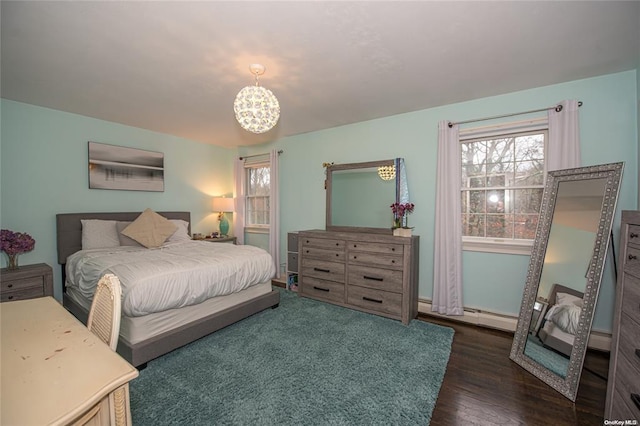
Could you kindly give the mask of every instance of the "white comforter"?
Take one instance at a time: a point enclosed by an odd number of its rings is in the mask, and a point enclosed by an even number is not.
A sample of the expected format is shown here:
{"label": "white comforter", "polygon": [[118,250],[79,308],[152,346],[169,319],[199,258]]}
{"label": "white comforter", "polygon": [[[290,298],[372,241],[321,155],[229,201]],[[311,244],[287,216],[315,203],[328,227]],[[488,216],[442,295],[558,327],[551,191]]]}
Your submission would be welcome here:
{"label": "white comforter", "polygon": [[95,287],[100,277],[106,273],[112,273],[119,277],[122,287],[122,311],[124,315],[134,317],[200,303],[209,298],[233,293],[268,280],[274,276],[275,268],[271,255],[263,249],[247,245],[237,245],[199,241],[188,241],[166,244],[160,248],[152,249],[124,246],[106,249],[82,250],[70,256],[67,260],[67,286],[76,287],[87,299],[92,299]]}

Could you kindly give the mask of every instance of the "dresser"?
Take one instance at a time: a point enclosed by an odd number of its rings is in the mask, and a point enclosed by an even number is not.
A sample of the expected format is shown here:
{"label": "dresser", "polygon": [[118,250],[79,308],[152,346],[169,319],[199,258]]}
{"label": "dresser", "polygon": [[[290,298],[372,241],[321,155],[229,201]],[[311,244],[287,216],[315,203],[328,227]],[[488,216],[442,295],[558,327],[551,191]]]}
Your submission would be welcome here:
{"label": "dresser", "polygon": [[399,320],[406,324],[417,316],[418,308],[419,236],[399,237],[390,235],[353,232],[338,232],[319,230],[311,230],[298,232],[299,282],[299,295],[382,316]]}
{"label": "dresser", "polygon": [[0,272],[0,301],[3,302],[28,299],[49,296],[53,296],[53,274],[52,269],[48,264],[40,263],[41,264],[26,265],[14,270],[10,270],[3,268]]}
{"label": "dresser", "polygon": [[640,211],[622,211],[619,272],[616,288],[616,302],[614,312],[614,320],[605,410],[605,420],[640,420]]}

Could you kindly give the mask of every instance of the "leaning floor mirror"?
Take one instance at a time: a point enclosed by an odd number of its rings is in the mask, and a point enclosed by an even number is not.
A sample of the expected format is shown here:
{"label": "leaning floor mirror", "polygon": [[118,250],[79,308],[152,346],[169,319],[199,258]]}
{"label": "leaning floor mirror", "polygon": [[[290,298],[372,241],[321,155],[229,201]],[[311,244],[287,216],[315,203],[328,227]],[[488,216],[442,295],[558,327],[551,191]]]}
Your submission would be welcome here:
{"label": "leaning floor mirror", "polygon": [[515,362],[569,399],[575,401],[585,356],[603,271],[607,254],[623,168],[623,162],[549,172],[543,195],[539,220],[533,245],[524,293],[510,357]]}

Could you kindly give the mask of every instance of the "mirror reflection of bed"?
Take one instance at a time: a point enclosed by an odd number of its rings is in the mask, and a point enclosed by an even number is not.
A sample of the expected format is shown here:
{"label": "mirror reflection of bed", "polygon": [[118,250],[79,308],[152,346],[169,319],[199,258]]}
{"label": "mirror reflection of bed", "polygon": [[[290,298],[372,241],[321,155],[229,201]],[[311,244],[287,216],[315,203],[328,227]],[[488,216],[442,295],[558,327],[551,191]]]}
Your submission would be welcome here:
{"label": "mirror reflection of bed", "polygon": [[581,313],[584,293],[559,284],[554,284],[548,297],[538,299],[536,307],[540,315],[532,325],[525,349],[525,355],[531,358],[563,378],[565,377]]}

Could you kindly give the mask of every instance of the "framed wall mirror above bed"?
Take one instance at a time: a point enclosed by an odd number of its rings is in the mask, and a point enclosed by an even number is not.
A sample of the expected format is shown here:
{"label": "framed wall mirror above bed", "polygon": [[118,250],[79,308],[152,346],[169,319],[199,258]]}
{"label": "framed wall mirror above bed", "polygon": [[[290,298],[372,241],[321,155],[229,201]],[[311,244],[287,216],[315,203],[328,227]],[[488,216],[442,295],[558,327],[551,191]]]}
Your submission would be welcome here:
{"label": "framed wall mirror above bed", "polygon": [[510,356],[512,360],[574,402],[576,397],[608,248],[624,163],[608,164],[549,172],[543,196],[539,222],[532,251],[521,308]]}
{"label": "framed wall mirror above bed", "polygon": [[409,201],[404,158],[386,160],[343,164],[331,164],[326,167],[326,230],[331,231],[382,233],[392,234],[391,228],[393,218],[390,205],[396,202],[404,203]]}

